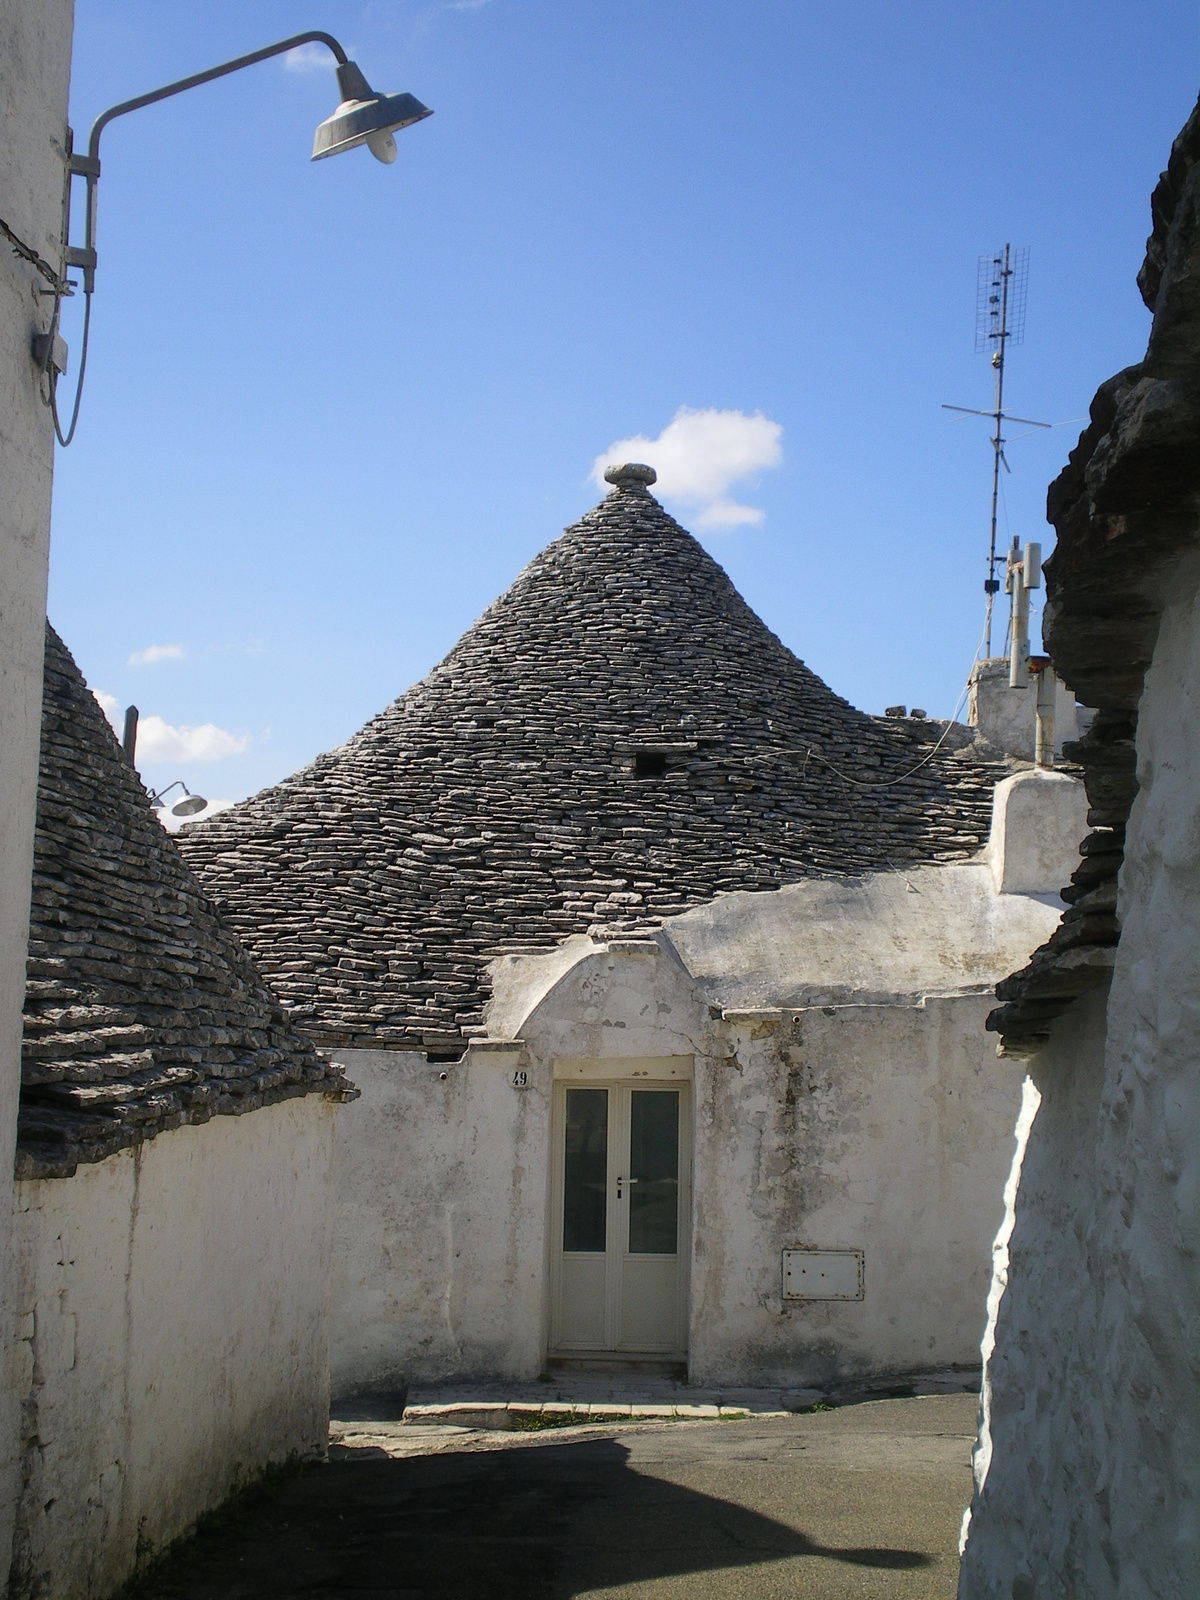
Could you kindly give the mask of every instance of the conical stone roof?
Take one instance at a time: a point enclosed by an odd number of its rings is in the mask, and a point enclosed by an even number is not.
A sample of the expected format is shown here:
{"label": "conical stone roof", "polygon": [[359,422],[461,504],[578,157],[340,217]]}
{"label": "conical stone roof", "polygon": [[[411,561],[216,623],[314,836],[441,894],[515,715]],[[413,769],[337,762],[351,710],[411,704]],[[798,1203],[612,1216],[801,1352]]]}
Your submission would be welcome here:
{"label": "conical stone roof", "polygon": [[162,1131],[222,1114],[237,1114],[310,1092],[351,1096],[341,1068],[324,1061],[290,1021],[204,893],[147,804],[147,796],[61,639],[47,626],[38,796],[23,1042],[16,1176],[62,1177]]}
{"label": "conical stone roof", "polygon": [[488,959],[505,948],[549,946],[572,932],[642,930],[726,890],[769,890],[811,874],[860,872],[906,861],[964,861],[987,841],[993,781],[1004,772],[971,748],[939,752],[914,771],[941,730],[865,716],[832,692],[751,612],[721,568],[639,483],[626,476],[608,497],[535,558],[433,671],[350,739],[286,781],[180,834],[181,850],[278,992],[321,1043],[454,1049],[482,1022]]}

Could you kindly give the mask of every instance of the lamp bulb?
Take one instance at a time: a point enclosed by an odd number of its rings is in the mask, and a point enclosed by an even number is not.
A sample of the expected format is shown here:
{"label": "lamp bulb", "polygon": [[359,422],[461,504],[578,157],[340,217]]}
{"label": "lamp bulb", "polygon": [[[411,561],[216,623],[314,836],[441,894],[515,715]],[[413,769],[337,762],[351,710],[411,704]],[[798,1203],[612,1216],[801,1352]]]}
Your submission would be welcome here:
{"label": "lamp bulb", "polygon": [[368,147],[377,160],[384,164],[390,164],[396,160],[397,148],[392,132],[384,131],[368,135],[366,141]]}

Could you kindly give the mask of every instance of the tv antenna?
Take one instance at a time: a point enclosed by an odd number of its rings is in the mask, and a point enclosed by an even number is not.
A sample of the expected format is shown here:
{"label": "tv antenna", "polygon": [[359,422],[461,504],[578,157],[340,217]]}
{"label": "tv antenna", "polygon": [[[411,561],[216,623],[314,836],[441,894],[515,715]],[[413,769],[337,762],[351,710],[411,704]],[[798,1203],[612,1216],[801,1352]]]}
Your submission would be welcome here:
{"label": "tv antenna", "polygon": [[1012,421],[1033,429],[1046,429],[1055,425],[1018,417],[1003,411],[1003,385],[1007,347],[1024,342],[1029,247],[1015,250],[1006,242],[1001,252],[978,258],[975,353],[989,353],[995,377],[995,403],[991,411],[947,405],[941,408],[967,415],[988,417],[994,424],[992,443],[994,451],[988,565],[984,586],[986,598],[985,658],[991,657],[991,634],[994,599],[1000,587],[995,568],[1007,560],[1006,554],[997,555],[997,515],[1001,464],[1006,472],[1012,472],[1004,453],[1003,423]]}

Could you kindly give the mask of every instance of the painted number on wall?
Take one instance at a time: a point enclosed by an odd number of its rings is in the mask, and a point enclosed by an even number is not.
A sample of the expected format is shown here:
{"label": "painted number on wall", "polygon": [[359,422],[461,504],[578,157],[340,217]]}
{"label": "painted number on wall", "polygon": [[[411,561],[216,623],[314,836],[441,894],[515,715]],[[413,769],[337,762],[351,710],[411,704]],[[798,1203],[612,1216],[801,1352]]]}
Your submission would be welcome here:
{"label": "painted number on wall", "polygon": [[522,1069],[518,1069],[513,1072],[511,1081],[514,1088],[519,1089],[524,1089],[528,1087],[528,1074],[526,1070]]}

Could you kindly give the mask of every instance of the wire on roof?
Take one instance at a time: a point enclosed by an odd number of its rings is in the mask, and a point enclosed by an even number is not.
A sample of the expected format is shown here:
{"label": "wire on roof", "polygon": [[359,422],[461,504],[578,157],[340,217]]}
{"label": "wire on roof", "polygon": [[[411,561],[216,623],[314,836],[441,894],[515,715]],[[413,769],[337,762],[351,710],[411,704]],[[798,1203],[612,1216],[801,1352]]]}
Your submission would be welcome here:
{"label": "wire on roof", "polygon": [[861,788],[880,789],[893,786],[912,776],[933,758],[944,743],[956,721],[958,714],[969,691],[970,675],[983,643],[982,633],[972,660],[972,666],[941,737],[923,758],[907,771],[894,777],[877,782],[864,781],[844,773],[830,761],[810,747],[806,748],[805,765],[801,773],[802,779],[810,757],[824,764],[845,783]]}

